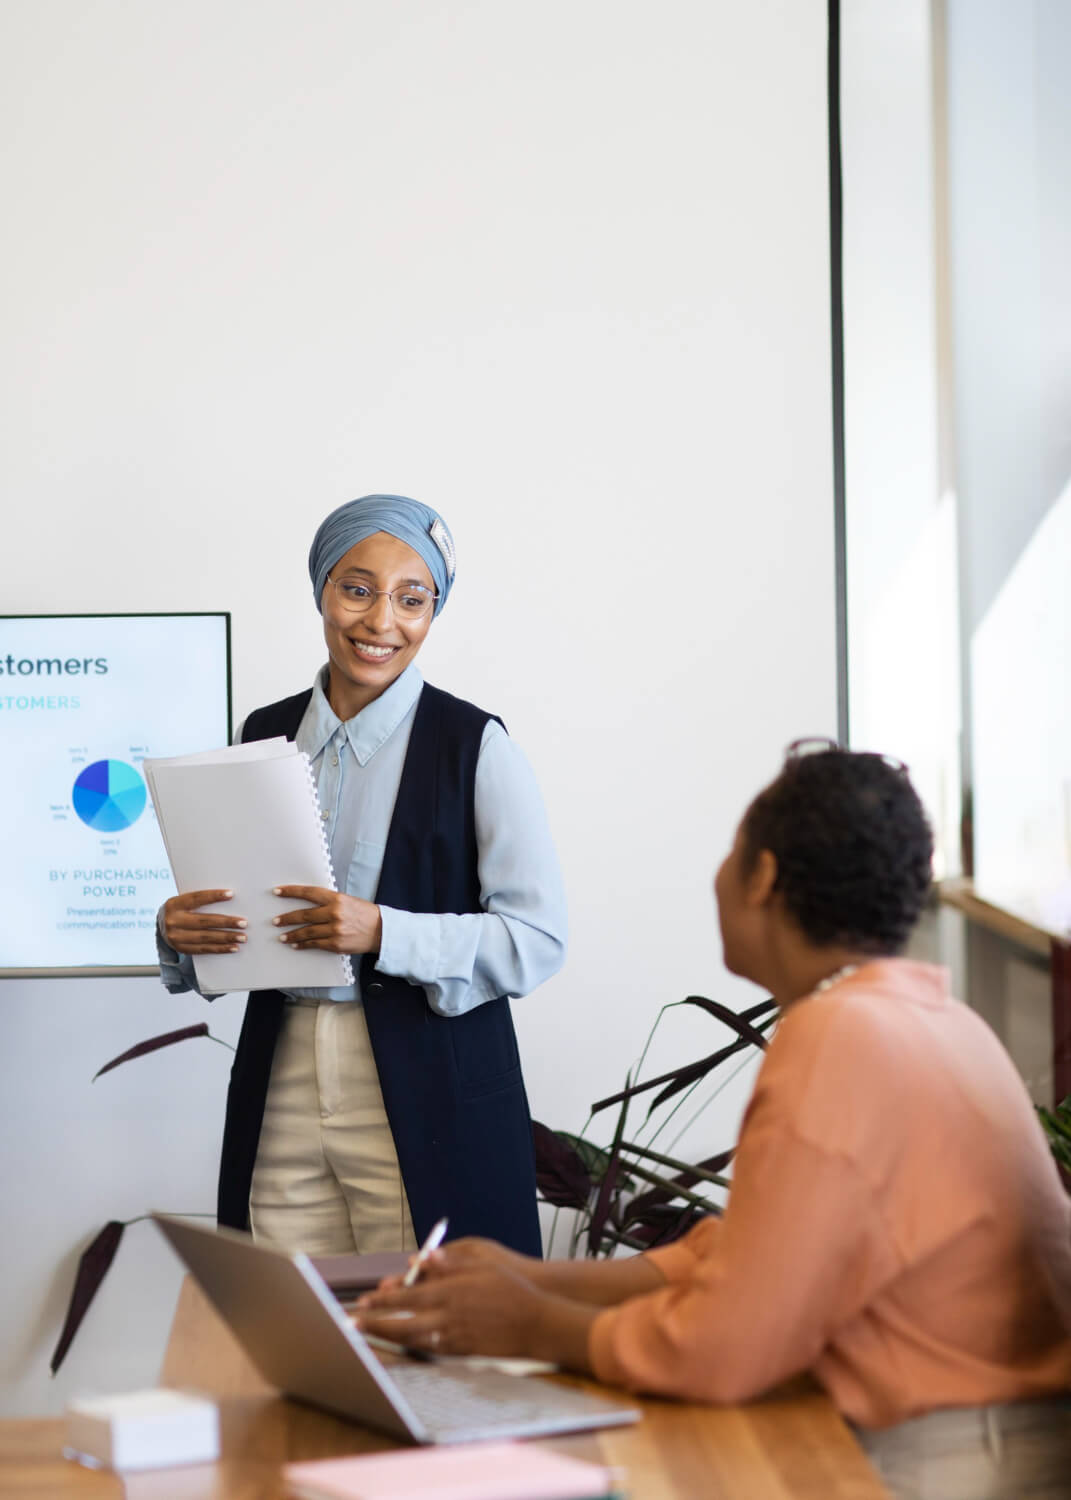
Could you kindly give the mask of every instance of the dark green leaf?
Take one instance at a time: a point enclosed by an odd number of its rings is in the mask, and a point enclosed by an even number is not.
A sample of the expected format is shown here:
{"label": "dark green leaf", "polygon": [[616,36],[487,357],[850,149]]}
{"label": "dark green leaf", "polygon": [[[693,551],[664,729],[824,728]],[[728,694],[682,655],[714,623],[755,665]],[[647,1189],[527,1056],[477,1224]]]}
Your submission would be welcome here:
{"label": "dark green leaf", "polygon": [[202,1022],[146,1040],[135,1045],[102,1066],[93,1077],[93,1081],[123,1063],[185,1040],[210,1035],[207,1023]]}
{"label": "dark green leaf", "polygon": [[[622,1102],[612,1145],[607,1169],[600,1187],[589,1225],[588,1238],[588,1255],[597,1255],[600,1246],[604,1227],[609,1217],[620,1168],[620,1147],[628,1110],[628,1098]],[[626,1090],[630,1082],[630,1076],[626,1076]]]}
{"label": "dark green leaf", "polygon": [[680,1172],[691,1174],[695,1181],[708,1181],[720,1186],[728,1186],[727,1180],[720,1175],[721,1169],[729,1163],[735,1153],[735,1148],[731,1148],[699,1163],[691,1163],[658,1152],[649,1147],[623,1141],[622,1151]]}
{"label": "dark green leaf", "polygon": [[[747,1038],[739,1038],[706,1057],[690,1062],[654,1078],[628,1087],[624,1090],[598,1101],[591,1106],[592,1114],[664,1084],[668,1085],[649,1106],[648,1117],[660,1104],[702,1078],[722,1062],[751,1045]],[[748,1022],[766,1016],[765,1026],[772,1026],[775,1020],[776,1002],[768,999],[744,1011],[738,1019]],[[761,1044],[765,1047],[766,1041],[764,1036]]]}
{"label": "dark green leaf", "polygon": [[49,1366],[53,1375],[57,1373],[67,1353],[76,1333],[98,1290],[114,1258],[123,1234],[124,1224],[119,1221],[109,1221],[100,1231],[81,1256],[63,1327]]}
{"label": "dark green leaf", "polygon": [[532,1121],[537,1186],[543,1200],[557,1207],[582,1209],[587,1206],[593,1183],[583,1160],[572,1142],[539,1122]]}
{"label": "dark green leaf", "polygon": [[557,1135],[575,1150],[583,1163],[593,1184],[602,1182],[609,1164],[609,1153],[604,1149],[583,1138],[560,1130]]}
{"label": "dark green leaf", "polygon": [[[604,1179],[610,1164],[610,1154],[608,1150],[598,1146],[582,1137],[563,1131],[557,1131],[557,1135],[576,1150],[587,1171],[593,1186],[600,1184]],[[631,1188],[635,1186],[626,1174],[619,1179],[619,1186]]]}
{"label": "dark green leaf", "polygon": [[[629,1205],[629,1215],[643,1215],[651,1210],[670,1203],[681,1194],[681,1189],[690,1189],[700,1182],[706,1182],[725,1187],[729,1186],[728,1180],[719,1175],[720,1168],[726,1166],[734,1154],[734,1150],[727,1150],[694,1165],[673,1162],[670,1158],[657,1157],[655,1153],[645,1153],[664,1163],[681,1168],[674,1176],[663,1179],[662,1183],[635,1197]],[[624,1145],[623,1151],[632,1150],[630,1146]]]}
{"label": "dark green leaf", "polygon": [[1064,1139],[1071,1142],[1071,1119],[1066,1120],[1061,1117],[1059,1111],[1055,1112],[1049,1111],[1043,1106],[1036,1106],[1037,1113],[1045,1129],[1051,1140]]}
{"label": "dark green leaf", "polygon": [[642,1243],[647,1250],[670,1243],[679,1238],[709,1214],[691,1205],[655,1205],[645,1208],[639,1215],[630,1213],[622,1227],[622,1234]]}
{"label": "dark green leaf", "polygon": [[[630,1170],[638,1177],[653,1184],[660,1189],[664,1189],[667,1185],[668,1180],[665,1176],[633,1163]],[[673,1196],[682,1198],[700,1208],[705,1212],[709,1211],[709,1204],[707,1199],[682,1185],[677,1185],[674,1190]]]}
{"label": "dark green leaf", "polygon": [[[768,1045],[766,1037],[750,1023],[750,1019],[744,1014],[735,1012],[721,1003],[702,996],[687,996],[684,1004],[697,1006],[736,1032],[741,1039],[751,1044],[764,1051]],[[763,1002],[768,1007],[771,1002]]]}

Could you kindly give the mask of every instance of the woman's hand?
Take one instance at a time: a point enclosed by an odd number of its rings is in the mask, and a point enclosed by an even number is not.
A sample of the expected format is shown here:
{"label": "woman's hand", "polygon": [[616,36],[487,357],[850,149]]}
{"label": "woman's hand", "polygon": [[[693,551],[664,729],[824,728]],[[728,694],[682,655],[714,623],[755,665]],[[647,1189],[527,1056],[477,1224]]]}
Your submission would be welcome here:
{"label": "woman's hand", "polygon": [[163,904],[161,925],[164,938],[176,952],[190,955],[234,952],[247,940],[243,931],[247,924],[245,919],[235,915],[202,913],[197,908],[231,899],[234,891],[226,889],[187,892],[171,898]]}
{"label": "woman's hand", "polygon": [[281,940],[296,949],[316,948],[342,954],[361,954],[379,951],[382,935],[382,924],[378,906],[368,901],[325,888],[299,885],[274,887],[274,895],[310,902],[314,904],[273,918],[275,926],[294,927],[294,931],[282,935]]}
{"label": "woman's hand", "polygon": [[354,1317],[361,1330],[412,1347],[452,1355],[518,1356],[550,1360],[580,1371],[588,1370],[587,1335],[597,1310],[541,1291],[523,1276],[498,1265],[471,1266],[463,1255],[454,1260],[452,1246],[430,1258],[420,1281],[411,1288],[380,1289],[360,1299]]}
{"label": "woman's hand", "polygon": [[[538,1286],[539,1272],[544,1263],[534,1258],[512,1251],[492,1240],[470,1237],[451,1242],[446,1248],[434,1251],[425,1265],[436,1264],[453,1272],[464,1269],[481,1270],[494,1268],[508,1270]],[[361,1297],[356,1304],[358,1308],[368,1305],[372,1296],[380,1292],[397,1290],[402,1287],[405,1272],[383,1278],[373,1293],[368,1293]]]}

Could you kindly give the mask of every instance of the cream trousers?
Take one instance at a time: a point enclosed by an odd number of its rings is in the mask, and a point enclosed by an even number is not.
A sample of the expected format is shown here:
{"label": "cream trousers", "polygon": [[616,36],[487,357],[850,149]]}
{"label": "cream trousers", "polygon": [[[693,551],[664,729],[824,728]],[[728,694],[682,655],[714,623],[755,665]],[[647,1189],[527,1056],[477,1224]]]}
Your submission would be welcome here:
{"label": "cream trousers", "polygon": [[312,1001],[286,1005],[276,1047],[250,1193],[250,1220],[254,1238],[292,1251],[301,1250],[316,1255],[415,1249],[415,1238],[361,1003]]}
{"label": "cream trousers", "polygon": [[855,1429],[857,1438],[895,1500],[1067,1500],[1071,1493],[1071,1397],[939,1410],[883,1430]]}

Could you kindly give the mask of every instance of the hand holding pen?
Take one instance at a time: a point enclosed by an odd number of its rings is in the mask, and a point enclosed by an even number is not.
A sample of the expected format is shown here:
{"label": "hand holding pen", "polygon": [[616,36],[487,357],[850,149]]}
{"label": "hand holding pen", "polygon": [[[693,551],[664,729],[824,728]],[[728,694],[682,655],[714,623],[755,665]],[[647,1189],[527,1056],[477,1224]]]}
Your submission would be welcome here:
{"label": "hand holding pen", "polygon": [[[448,1227],[448,1219],[444,1216],[436,1222],[411,1262],[400,1283],[401,1288],[410,1288],[415,1285],[425,1264],[442,1242]],[[401,1344],[366,1331],[365,1337],[373,1346],[394,1353],[403,1353],[418,1359],[427,1359],[435,1357],[431,1353],[422,1349]],[[398,1311],[392,1316],[396,1319],[406,1319],[412,1316],[408,1311]],[[368,1300],[367,1294],[356,1303],[359,1310]],[[440,1336],[436,1335],[430,1342],[433,1349],[438,1346]],[[360,1326],[359,1311],[354,1317]]]}
{"label": "hand holding pen", "polygon": [[445,1232],[445,1224],[437,1224],[403,1276],[388,1277],[377,1289],[362,1296],[355,1307],[355,1320],[364,1336],[377,1345],[385,1339],[404,1347],[411,1357],[424,1359],[479,1354],[484,1356],[546,1358],[538,1344],[548,1316],[556,1309],[577,1323],[575,1343],[578,1358],[585,1359],[587,1325],[599,1309],[541,1292],[531,1278],[542,1264],[491,1242],[470,1238],[452,1241],[444,1250],[435,1250]]}
{"label": "hand holding pen", "polygon": [[435,1223],[412,1261],[402,1280],[402,1287],[412,1287],[417,1281],[424,1266],[432,1254],[442,1242],[448,1229],[448,1219],[444,1216]]}

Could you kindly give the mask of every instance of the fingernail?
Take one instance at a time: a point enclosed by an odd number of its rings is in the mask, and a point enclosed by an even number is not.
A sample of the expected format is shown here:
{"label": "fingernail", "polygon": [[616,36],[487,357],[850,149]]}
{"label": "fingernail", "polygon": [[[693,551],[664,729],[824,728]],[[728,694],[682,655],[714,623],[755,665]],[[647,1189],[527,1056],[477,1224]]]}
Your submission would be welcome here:
{"label": "fingernail", "polygon": [[246,937],[243,933],[236,936],[236,942],[240,944],[246,942]]}
{"label": "fingernail", "polygon": [[283,943],[288,943],[288,935],[284,935],[280,936],[279,941]]}
{"label": "fingernail", "polygon": [[282,888],[277,887],[272,889],[272,893],[276,895],[282,895]]}
{"label": "fingernail", "polygon": [[281,921],[282,921],[281,917],[277,917],[272,919],[272,923],[277,926],[281,925]]}
{"label": "fingernail", "polygon": [[247,925],[247,919],[238,918],[236,924],[238,926],[244,929]]}
{"label": "fingernail", "polygon": [[233,897],[234,893],[232,889],[225,889],[223,893],[224,898],[228,898]]}

